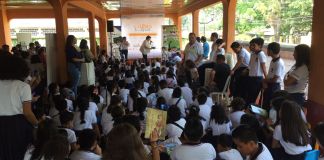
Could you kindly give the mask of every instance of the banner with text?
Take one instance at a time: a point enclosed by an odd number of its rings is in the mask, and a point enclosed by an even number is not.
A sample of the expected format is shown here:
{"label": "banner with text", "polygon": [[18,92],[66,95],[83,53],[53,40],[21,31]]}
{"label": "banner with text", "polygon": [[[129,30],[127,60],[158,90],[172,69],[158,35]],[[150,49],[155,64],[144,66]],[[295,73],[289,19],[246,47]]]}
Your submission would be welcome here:
{"label": "banner with text", "polygon": [[152,49],[150,53],[148,55],[149,58],[152,58],[161,57],[162,35],[162,27],[164,19],[164,15],[160,14],[156,15],[157,14],[153,14],[151,15],[138,15],[122,16],[121,21],[122,31],[122,35],[123,37],[127,37],[128,41],[130,44],[128,53],[130,58],[142,58],[142,55],[139,49],[146,37],[147,36],[151,36],[152,43],[152,47],[155,47],[155,49]]}

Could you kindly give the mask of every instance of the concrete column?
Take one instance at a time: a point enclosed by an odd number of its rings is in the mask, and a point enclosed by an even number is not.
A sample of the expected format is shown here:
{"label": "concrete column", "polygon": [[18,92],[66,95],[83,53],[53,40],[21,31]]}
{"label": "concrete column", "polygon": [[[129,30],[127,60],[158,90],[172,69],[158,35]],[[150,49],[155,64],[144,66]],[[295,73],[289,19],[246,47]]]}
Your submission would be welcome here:
{"label": "concrete column", "polygon": [[89,13],[88,19],[89,31],[90,48],[91,51],[94,56],[96,57],[96,42],[95,27],[95,17],[93,13]]}
{"label": "concrete column", "polygon": [[227,52],[230,51],[230,47],[231,43],[235,40],[235,18],[236,6],[237,0],[222,0],[223,6],[223,38],[226,43],[226,47],[225,48]]}
{"label": "concrete column", "polygon": [[195,33],[198,38],[199,34],[199,10],[196,10],[192,12],[192,23],[193,33]]}
{"label": "concrete column", "polygon": [[108,44],[107,39],[107,19],[103,19],[99,18],[98,20],[97,18],[99,25],[100,41],[100,48],[107,51],[107,42]]}
{"label": "concrete column", "polygon": [[9,22],[7,17],[7,13],[5,3],[5,1],[0,1],[0,45],[6,44],[10,46],[12,45],[10,31]]}
{"label": "concrete column", "polygon": [[324,34],[323,30],[324,26],[324,0],[314,0],[313,16],[312,29],[312,44],[311,48],[310,67],[309,87],[308,106],[308,118],[309,122],[313,125],[320,121],[323,121],[324,107],[324,97],[323,99],[324,91],[324,75],[322,69],[324,65],[324,60],[323,62],[324,57],[322,45],[324,40]]}
{"label": "concrete column", "polygon": [[57,69],[58,75],[58,82],[61,83],[65,83],[68,79],[67,68],[67,64],[65,48],[66,38],[68,34],[68,30],[67,11],[67,4],[65,1],[61,0],[48,0],[48,1],[53,7],[55,17],[57,41],[57,63],[60,64]]}

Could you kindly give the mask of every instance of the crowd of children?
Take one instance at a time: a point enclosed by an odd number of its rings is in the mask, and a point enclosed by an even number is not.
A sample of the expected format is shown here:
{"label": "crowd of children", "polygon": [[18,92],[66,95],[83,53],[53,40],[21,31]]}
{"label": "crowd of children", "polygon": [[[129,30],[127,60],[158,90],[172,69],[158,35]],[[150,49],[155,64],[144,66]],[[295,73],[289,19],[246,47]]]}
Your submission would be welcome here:
{"label": "crowd of children", "polygon": [[[284,63],[280,56],[280,45],[275,42],[268,44],[266,53],[272,58],[268,71],[266,67],[267,56],[262,49],[264,42],[262,38],[255,38],[250,41],[250,53],[237,42],[232,42],[231,47],[237,55],[237,62],[232,70],[226,63],[223,50],[224,41],[218,38],[217,34],[213,33],[211,37],[213,44],[211,49],[213,66],[212,78],[208,83],[209,87],[204,87],[200,80],[199,67],[205,66],[194,62],[189,58],[183,62],[180,54],[172,50],[167,51],[162,47],[162,62],[158,59],[141,63],[137,60],[130,62],[108,59],[102,54],[95,63],[96,79],[95,85],[79,85],[77,89],[73,84],[63,84],[51,83],[47,88],[45,75],[38,81],[29,82],[27,78],[30,72],[25,61],[5,50],[0,58],[0,129],[0,159],[50,160],[60,160],[64,159],[79,160],[85,159],[90,160],[127,160],[131,159],[138,160],[150,159],[195,160],[201,159],[208,160],[304,160],[306,153],[313,149],[316,141],[322,146],[324,145],[324,127],[323,123],[318,124],[313,131],[308,127],[304,109],[304,91],[307,85],[309,60],[309,47],[305,45],[296,46],[294,54],[296,63],[290,71],[285,75]],[[164,141],[159,140],[160,132],[154,129],[149,139],[145,139],[143,134],[146,128],[147,108],[153,108],[167,111],[167,117],[166,136]],[[228,106],[211,98],[210,91],[223,91],[228,76],[232,77],[230,92],[234,98]],[[262,104],[263,108],[269,112],[269,116],[259,115],[250,109],[250,104],[254,104],[258,98],[261,90],[264,96]],[[201,41],[207,42],[204,36]],[[285,90],[280,90],[283,84]],[[209,57],[204,53],[204,58]]]}

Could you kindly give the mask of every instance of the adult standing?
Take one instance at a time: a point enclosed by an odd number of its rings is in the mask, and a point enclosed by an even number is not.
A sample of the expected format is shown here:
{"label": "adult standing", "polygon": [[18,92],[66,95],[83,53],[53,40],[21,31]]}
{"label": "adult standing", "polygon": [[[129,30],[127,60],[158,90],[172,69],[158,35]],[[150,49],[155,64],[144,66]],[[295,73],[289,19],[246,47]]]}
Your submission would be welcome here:
{"label": "adult standing", "polygon": [[152,44],[151,37],[149,36],[147,36],[145,40],[143,42],[140,48],[140,50],[143,56],[144,62],[145,64],[147,61],[147,54],[150,53],[151,48],[152,50],[151,42]]}
{"label": "adult standing", "polygon": [[206,59],[208,58],[208,55],[210,51],[210,49],[209,45],[205,36],[203,36],[202,35],[201,40],[203,44],[203,52],[204,50],[203,58]]}
{"label": "adult standing", "polygon": [[295,47],[294,53],[293,55],[296,62],[294,66],[289,70],[285,76],[284,81],[284,87],[285,89],[299,105],[303,106],[305,101],[305,90],[308,83],[309,75],[310,55],[310,48],[309,46],[304,44],[300,44]]}
{"label": "adult standing", "polygon": [[209,57],[213,56],[217,50],[216,40],[219,38],[218,34],[215,32],[214,31],[211,35],[210,39],[212,42],[211,50],[210,55]]}
{"label": "adult standing", "polygon": [[203,48],[201,44],[196,40],[196,36],[195,33],[190,33],[189,36],[189,42],[186,46],[184,51],[185,61],[190,60],[194,62],[197,66],[201,61],[203,56]]}
{"label": "adult standing", "polygon": [[238,42],[233,42],[231,45],[232,50],[233,50],[236,55],[237,59],[237,61],[234,67],[231,72],[232,77],[233,76],[231,80],[231,92],[234,97],[242,97],[244,93],[244,90],[248,89],[245,87],[247,83],[247,79],[248,73],[246,69],[247,69],[249,65],[250,59],[251,54]]}
{"label": "adult standing", "polygon": [[94,85],[95,83],[95,71],[94,64],[93,59],[94,61],[94,57],[93,55],[89,49],[87,42],[87,40],[83,39],[82,39],[80,43],[80,44],[79,48],[81,49],[81,53],[82,53],[85,60],[85,63],[82,63],[81,66],[81,72],[80,85]]}
{"label": "adult standing", "polygon": [[35,116],[32,111],[31,103],[32,99],[31,88],[28,84],[24,82],[25,78],[29,75],[30,70],[28,66],[24,60],[18,57],[14,56],[1,56],[0,59],[0,127],[0,159],[3,160],[7,159],[14,160],[19,160],[23,159],[25,153],[28,145],[32,142],[33,132],[33,126],[37,126],[38,122]]}
{"label": "adult standing", "polygon": [[84,59],[81,53],[79,48],[76,46],[77,40],[74,35],[70,35],[67,37],[65,49],[67,56],[68,67],[68,71],[72,79],[72,89],[75,95],[77,95],[77,88],[80,80],[81,74],[81,63],[84,62]]}
{"label": "adult standing", "polygon": [[130,44],[129,43],[126,38],[127,37],[122,37],[122,41],[120,45],[121,55],[123,55],[123,56],[126,62],[128,59],[128,48]]}

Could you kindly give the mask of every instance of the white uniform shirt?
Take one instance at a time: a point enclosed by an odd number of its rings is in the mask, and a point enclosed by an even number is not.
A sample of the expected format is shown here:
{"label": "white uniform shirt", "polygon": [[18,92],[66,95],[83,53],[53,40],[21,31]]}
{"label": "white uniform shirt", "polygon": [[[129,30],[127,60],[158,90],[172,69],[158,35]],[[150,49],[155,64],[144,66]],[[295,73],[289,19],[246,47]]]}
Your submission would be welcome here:
{"label": "white uniform shirt", "polygon": [[98,155],[92,152],[88,151],[82,151],[76,150],[78,151],[75,151],[71,154],[70,159],[73,160],[101,160],[101,156]]}
{"label": "white uniform shirt", "polygon": [[10,116],[19,114],[23,114],[23,107],[22,102],[27,102],[32,100],[31,90],[30,86],[26,83],[18,80],[0,80],[0,116]]}
{"label": "white uniform shirt", "polygon": [[185,86],[183,87],[181,87],[182,95],[186,102],[188,106],[192,104],[193,102],[192,98],[193,94],[192,96],[192,91],[189,87]]}
{"label": "white uniform shirt", "polygon": [[190,60],[194,62],[197,60],[198,56],[202,56],[203,54],[203,48],[201,44],[197,41],[195,43],[191,45],[188,43],[185,48],[184,52],[185,56],[185,60]]}
{"label": "white uniform shirt", "polygon": [[133,84],[135,82],[135,78],[133,77],[127,77],[126,79],[125,77],[125,82],[128,84]]}
{"label": "white uniform shirt", "polygon": [[98,107],[96,103],[92,102],[89,102],[89,105],[88,110],[90,110],[94,112],[96,115],[97,110],[98,112]]}
{"label": "white uniform shirt", "polygon": [[[270,152],[266,146],[262,143],[261,143],[263,147],[263,149],[261,153],[257,156],[255,160],[273,160],[273,158]],[[250,160],[251,159],[249,155],[246,160]]]}
{"label": "white uniform shirt", "polygon": [[211,107],[211,106],[204,104],[203,105],[199,105],[200,111],[199,110],[199,115],[205,119],[206,121],[206,123],[208,123],[210,119]]}
{"label": "white uniform shirt", "polygon": [[119,94],[120,98],[121,96],[122,102],[126,104],[127,102],[128,96],[130,91],[128,90],[130,89],[124,89],[124,88],[120,90]]}
{"label": "white uniform shirt", "polygon": [[106,135],[110,132],[113,127],[114,122],[113,119],[113,118],[110,113],[107,113],[107,111],[108,107],[105,107],[102,112],[102,115],[101,122],[103,134]]}
{"label": "white uniform shirt", "polygon": [[225,51],[224,48],[219,49],[221,50],[216,50],[215,52],[211,52],[213,53],[209,56],[211,56],[210,59],[211,61],[216,62],[217,58],[217,55],[225,55]]}
{"label": "white uniform shirt", "polygon": [[74,130],[80,131],[84,129],[93,129],[92,124],[96,124],[97,123],[97,119],[96,116],[94,112],[90,110],[86,110],[84,116],[85,123],[80,124],[82,123],[81,122],[80,116],[82,114],[78,111],[79,112],[75,112],[73,121],[74,123]]}
{"label": "white uniform shirt", "polygon": [[157,96],[158,97],[156,93],[152,93],[148,95],[147,94],[148,106],[149,107],[155,108],[157,100]]}
{"label": "white uniform shirt", "polygon": [[[214,105],[213,102],[212,98],[211,97],[207,97],[207,101],[206,101],[205,105],[207,105],[211,107]],[[199,104],[197,99],[197,97],[193,103],[194,105],[199,106]]]}
{"label": "white uniform shirt", "polygon": [[309,150],[312,150],[312,148],[309,143],[305,146],[296,146],[295,144],[285,141],[284,140],[282,134],[282,130],[281,125],[277,125],[279,126],[276,126],[274,131],[273,138],[278,141],[279,141],[281,145],[284,149],[287,154],[292,155],[297,155]]}
{"label": "white uniform shirt", "polygon": [[123,42],[120,44],[120,49],[123,50],[128,50],[129,44],[129,42],[127,41]]}
{"label": "white uniform shirt", "polygon": [[287,72],[286,77],[289,76],[291,76],[297,80],[297,83],[289,86],[285,86],[285,90],[290,93],[304,93],[305,91],[305,89],[308,83],[309,75],[308,67],[306,65],[302,65],[296,69],[296,67],[292,67],[291,70]]}
{"label": "white uniform shirt", "polygon": [[235,149],[230,149],[230,150],[222,152],[219,153],[220,158],[224,159],[225,160],[243,160],[243,159],[240,153]]}
{"label": "white uniform shirt", "polygon": [[[171,123],[169,123],[168,125],[167,123],[166,131],[167,135],[169,138],[174,137],[180,137],[183,131],[184,130],[179,127]],[[179,125],[180,125],[183,129],[186,123],[186,120],[182,118],[177,121],[175,123]]]}
{"label": "white uniform shirt", "polygon": [[261,65],[261,63],[266,63],[267,59],[267,58],[264,52],[262,51],[261,50],[258,54],[254,53],[251,54],[251,56],[249,66],[249,76],[252,77],[262,77],[264,73],[263,72]]}
{"label": "white uniform shirt", "polygon": [[284,61],[280,58],[274,61],[272,60],[270,63],[269,69],[267,77],[270,79],[276,76],[278,76],[279,77],[276,82],[277,83],[282,83],[284,78],[285,70],[285,68]]}
{"label": "white uniform shirt", "polygon": [[74,131],[68,128],[64,128],[64,129],[67,133],[67,138],[70,144],[72,143],[76,143],[77,142],[76,135]]}
{"label": "white uniform shirt", "polygon": [[214,148],[211,144],[207,143],[200,143],[202,144],[194,145],[188,145],[184,144],[177,146],[174,150],[171,155],[171,159],[174,160],[214,160],[216,157],[216,152]]}
{"label": "white uniform shirt", "polygon": [[65,100],[67,103],[68,110],[72,112],[74,111],[73,102],[73,101],[69,99],[65,99]]}
{"label": "white uniform shirt", "polygon": [[145,55],[146,55],[150,52],[151,48],[151,44],[150,41],[146,40],[144,40],[140,48],[141,53]]}
{"label": "white uniform shirt", "polygon": [[232,112],[229,117],[232,123],[233,127],[234,128],[236,128],[239,124],[240,126],[240,123],[241,117],[246,113],[242,111],[235,111],[237,112]]}
{"label": "white uniform shirt", "polygon": [[158,93],[157,93],[159,97],[165,97],[163,98],[167,101],[165,102],[169,102],[171,98],[173,93],[173,89],[169,88],[165,88],[163,89],[158,91]]}
{"label": "white uniform shirt", "polygon": [[213,137],[214,136],[218,136],[222,134],[231,134],[231,130],[232,124],[230,121],[226,123],[221,124],[217,123],[215,123],[215,120],[213,120],[208,123],[208,127],[206,128],[211,128],[212,130]]}

